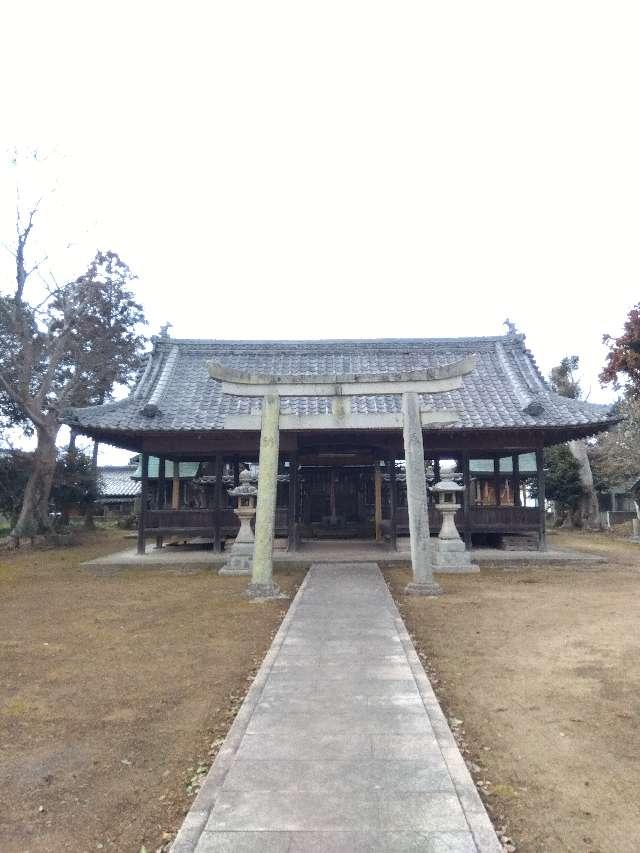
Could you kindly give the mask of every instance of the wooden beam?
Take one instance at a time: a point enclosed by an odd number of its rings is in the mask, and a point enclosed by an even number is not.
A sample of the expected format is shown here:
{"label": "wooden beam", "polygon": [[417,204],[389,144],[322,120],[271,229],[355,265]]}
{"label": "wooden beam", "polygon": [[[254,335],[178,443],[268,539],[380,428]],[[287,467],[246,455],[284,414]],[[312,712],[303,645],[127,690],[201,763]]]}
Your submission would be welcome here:
{"label": "wooden beam", "polygon": [[148,456],[144,451],[141,455],[141,479],[140,502],[140,510],[138,522],[138,527],[137,550],[138,555],[144,555],[145,551],[145,515],[147,507],[148,487]]}
{"label": "wooden beam", "polygon": [[387,459],[387,466],[389,470],[390,509],[390,543],[393,550],[397,549],[396,511],[396,481],[395,458]]}
{"label": "wooden beam", "polygon": [[181,499],[180,492],[179,462],[173,461],[173,468],[172,491],[172,509],[176,510],[180,508]]}
{"label": "wooden beam", "polygon": [[215,506],[214,523],[213,550],[218,553],[222,551],[221,520],[223,485],[222,476],[223,478],[223,454],[217,453],[215,457],[215,476],[216,478],[214,490],[214,498]]}
{"label": "wooden beam", "polygon": [[380,462],[376,459],[374,470],[374,506],[375,528],[375,541],[379,543],[382,539],[382,478]]}
{"label": "wooden beam", "polygon": [[514,506],[521,506],[520,484],[519,461],[519,454],[515,453],[512,457],[513,476],[512,485],[513,490]]}
{"label": "wooden beam", "polygon": [[332,466],[330,470],[329,495],[330,523],[335,525],[337,521],[336,510],[336,469]]}
{"label": "wooden beam", "polygon": [[544,468],[543,449],[536,449],[536,456],[537,477],[538,489],[539,521],[539,550],[546,550],[546,534],[545,525],[546,521],[545,506],[545,487]]}
{"label": "wooden beam", "polygon": [[463,497],[464,503],[463,509],[464,527],[464,534],[465,546],[467,550],[471,550],[472,545],[471,534],[471,515],[470,511],[471,505],[471,490],[470,467],[469,454],[467,450],[462,453],[462,464],[464,488],[464,493]]}
{"label": "wooden beam", "polygon": [[297,453],[292,453],[289,458],[289,496],[288,519],[288,551],[293,552],[298,550],[297,505],[298,507],[298,457]]}
{"label": "wooden beam", "polygon": [[[212,457],[217,452],[222,452],[227,456],[238,453],[249,458],[258,459],[260,434],[258,430],[253,432],[219,430],[215,432],[194,435],[186,431],[170,434],[144,434],[141,439],[144,449],[151,454],[156,455],[162,453],[169,458],[179,455],[182,460],[202,461]],[[282,433],[281,451],[293,450],[297,449],[297,434],[294,432]]]}
{"label": "wooden beam", "polygon": [[[163,509],[165,504],[165,473],[166,461],[164,457],[160,457],[159,462],[157,486],[156,499],[156,509]],[[156,538],[156,548],[161,549],[163,545],[163,537],[159,534]]]}

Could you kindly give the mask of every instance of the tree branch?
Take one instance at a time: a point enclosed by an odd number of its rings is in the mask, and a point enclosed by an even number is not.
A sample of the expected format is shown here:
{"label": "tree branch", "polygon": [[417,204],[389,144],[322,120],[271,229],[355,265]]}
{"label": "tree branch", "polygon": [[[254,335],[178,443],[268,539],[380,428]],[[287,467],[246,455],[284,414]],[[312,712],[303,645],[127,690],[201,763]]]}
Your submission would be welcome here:
{"label": "tree branch", "polygon": [[46,429],[48,425],[46,417],[35,409],[31,400],[17,393],[11,384],[6,378],[0,370],[0,388],[7,394],[10,399],[22,408],[24,412],[36,427]]}

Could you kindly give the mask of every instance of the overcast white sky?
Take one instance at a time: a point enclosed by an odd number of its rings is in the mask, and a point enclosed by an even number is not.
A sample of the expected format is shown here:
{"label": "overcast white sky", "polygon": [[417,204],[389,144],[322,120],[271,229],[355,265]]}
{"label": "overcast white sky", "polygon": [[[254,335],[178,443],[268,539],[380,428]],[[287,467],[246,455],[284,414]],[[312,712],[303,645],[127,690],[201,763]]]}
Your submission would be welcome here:
{"label": "overcast white sky", "polygon": [[[136,287],[153,331],[170,320],[174,337],[280,338],[500,335],[507,315],[520,327],[545,373],[566,354],[580,355],[583,386],[594,402],[612,399],[596,380],[603,363],[602,333],[619,333],[629,308],[639,301],[640,149],[640,3],[604,1],[406,2],[304,2],[27,2],[4,6],[0,51],[3,140],[59,151],[53,162],[59,188],[43,206],[39,237],[58,276],[81,270],[97,247],[116,249],[140,277]],[[0,238],[13,238],[11,175],[2,163]]]}

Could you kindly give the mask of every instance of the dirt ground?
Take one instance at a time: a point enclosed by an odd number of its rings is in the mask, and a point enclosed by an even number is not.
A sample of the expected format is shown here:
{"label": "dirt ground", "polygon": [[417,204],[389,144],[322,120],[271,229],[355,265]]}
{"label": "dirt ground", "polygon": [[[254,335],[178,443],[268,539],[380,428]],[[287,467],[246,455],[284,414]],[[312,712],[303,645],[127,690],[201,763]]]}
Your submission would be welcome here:
{"label": "dirt ground", "polygon": [[497,825],[504,825],[520,853],[573,853],[637,853],[640,849],[640,547],[606,535],[552,534],[551,543],[605,555],[608,563],[520,567],[510,565],[483,568],[480,575],[440,576],[446,594],[436,599],[409,598],[400,595],[409,571],[394,568],[385,573],[445,708],[463,745]]}
{"label": "dirt ground", "polygon": [[[247,578],[222,578],[212,571],[128,570],[101,577],[80,567],[81,561],[124,548],[123,533],[102,531],[92,536],[84,545],[66,549],[0,554],[0,850],[5,853],[112,850],[138,852],[142,844],[151,852],[163,844],[178,827],[191,799],[187,788],[197,786],[225,734],[287,608],[288,600],[252,603],[240,596]],[[276,575],[283,592],[292,595],[302,579],[302,572],[293,568]]]}

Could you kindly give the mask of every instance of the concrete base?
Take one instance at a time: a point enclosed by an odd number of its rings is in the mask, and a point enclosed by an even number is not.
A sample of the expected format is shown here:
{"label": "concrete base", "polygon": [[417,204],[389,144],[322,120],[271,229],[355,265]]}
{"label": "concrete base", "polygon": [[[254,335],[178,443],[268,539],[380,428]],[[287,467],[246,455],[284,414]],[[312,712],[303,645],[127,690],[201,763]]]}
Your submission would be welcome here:
{"label": "concrete base", "polygon": [[435,573],[442,574],[476,573],[480,572],[480,566],[477,564],[469,562],[470,563],[452,564],[448,564],[441,566],[434,563],[433,569]]}
{"label": "concrete base", "polygon": [[252,559],[245,557],[233,557],[231,560],[219,569],[218,574],[225,576],[252,576]]}
{"label": "concrete base", "polygon": [[432,554],[433,568],[434,572],[443,573],[470,573],[479,572],[479,565],[472,563],[470,553],[466,551],[464,543],[459,539],[448,539],[438,538],[432,541]]}
{"label": "concrete base", "polygon": [[425,596],[437,596],[442,595],[443,591],[439,584],[435,582],[429,583],[410,582],[404,589],[404,595]]}
{"label": "concrete base", "polygon": [[255,599],[268,599],[286,597],[281,594],[279,587],[273,583],[250,583],[244,593],[248,598]]}
{"label": "concrete base", "polygon": [[[370,541],[327,540],[323,541],[303,541],[298,551],[286,552],[286,539],[276,540],[273,556],[275,566],[308,566],[314,562],[333,563],[374,561],[386,567],[398,564],[406,565],[410,559],[408,539],[400,538],[398,542],[398,550],[392,550],[387,545]],[[188,547],[174,546],[158,551],[148,550],[145,555],[137,555],[134,548],[97,558],[82,565],[93,570],[110,572],[122,568],[136,567],[145,569],[166,568],[174,571],[203,570],[215,568],[229,562],[229,554]],[[606,563],[606,558],[596,554],[553,548],[543,551],[516,551],[482,548],[470,551],[473,563],[486,564],[516,564],[522,566],[544,563],[561,565],[565,564],[588,565]]]}
{"label": "concrete base", "polygon": [[219,570],[219,575],[230,575],[234,576],[251,575],[253,568],[253,542],[248,543],[235,541],[232,546],[229,554],[230,558]]}

